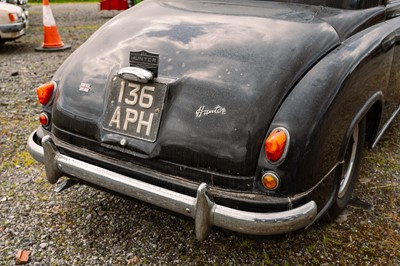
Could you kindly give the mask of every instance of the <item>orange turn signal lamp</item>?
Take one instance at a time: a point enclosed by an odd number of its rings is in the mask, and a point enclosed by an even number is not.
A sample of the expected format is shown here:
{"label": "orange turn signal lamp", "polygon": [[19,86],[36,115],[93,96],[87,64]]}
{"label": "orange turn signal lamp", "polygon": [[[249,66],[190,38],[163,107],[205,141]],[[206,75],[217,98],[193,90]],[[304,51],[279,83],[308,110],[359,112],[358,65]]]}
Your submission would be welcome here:
{"label": "orange turn signal lamp", "polygon": [[52,99],[53,93],[54,92],[56,87],[56,83],[54,82],[48,82],[38,87],[37,90],[36,90],[39,102],[43,105],[46,105],[50,103]]}
{"label": "orange turn signal lamp", "polygon": [[267,172],[265,173],[264,173],[261,179],[263,186],[268,190],[275,190],[279,187],[280,183],[280,179],[278,175],[272,172]]}
{"label": "orange turn signal lamp", "polygon": [[278,127],[273,130],[269,135],[265,142],[265,150],[266,156],[269,161],[274,163],[278,163],[283,160],[288,148],[287,144],[289,139],[289,134],[287,130],[281,127]]}
{"label": "orange turn signal lamp", "polygon": [[10,22],[14,22],[18,20],[18,14],[16,13],[8,13],[9,20]]}

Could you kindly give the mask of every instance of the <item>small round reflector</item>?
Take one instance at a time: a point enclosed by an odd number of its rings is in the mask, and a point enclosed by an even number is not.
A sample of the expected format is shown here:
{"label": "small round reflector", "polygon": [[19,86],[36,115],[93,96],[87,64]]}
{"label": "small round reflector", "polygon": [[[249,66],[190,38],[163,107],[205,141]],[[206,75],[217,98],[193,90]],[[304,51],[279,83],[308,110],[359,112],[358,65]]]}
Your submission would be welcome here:
{"label": "small round reflector", "polygon": [[49,125],[50,122],[49,119],[48,115],[46,113],[42,112],[39,117],[40,124],[45,127]]}
{"label": "small round reflector", "polygon": [[274,190],[278,188],[280,184],[280,179],[277,174],[270,172],[266,172],[268,173],[264,173],[262,177],[262,183],[265,188],[269,190]]}
{"label": "small round reflector", "polygon": [[52,97],[54,89],[55,89],[55,83],[53,82],[48,82],[38,87],[36,91],[37,91],[37,94],[39,102],[43,105],[47,105],[50,101]]}
{"label": "small round reflector", "polygon": [[267,139],[265,143],[265,150],[267,159],[272,162],[276,162],[280,160],[285,152],[288,138],[288,133],[286,129],[282,128],[275,128],[270,134]]}

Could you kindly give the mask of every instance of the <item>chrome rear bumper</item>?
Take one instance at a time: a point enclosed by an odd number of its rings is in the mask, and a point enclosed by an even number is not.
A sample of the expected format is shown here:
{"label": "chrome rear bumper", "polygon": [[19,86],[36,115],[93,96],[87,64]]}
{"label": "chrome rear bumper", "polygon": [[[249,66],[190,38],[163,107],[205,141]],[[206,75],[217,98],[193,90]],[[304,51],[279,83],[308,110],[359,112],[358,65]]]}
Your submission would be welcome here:
{"label": "chrome rear bumper", "polygon": [[42,146],[35,142],[35,131],[29,136],[28,145],[29,153],[38,161],[44,163],[47,178],[50,183],[56,183],[60,176],[67,174],[96,185],[143,201],[195,219],[195,230],[197,239],[202,240],[207,237],[213,225],[236,232],[254,235],[277,235],[297,230],[305,227],[315,219],[317,212],[316,202],[311,201],[304,205],[290,210],[270,213],[249,212],[235,209],[216,204],[208,191],[207,184],[203,183],[198,186],[196,198],[134,179],[120,174],[61,154],[58,150],[50,136],[45,136],[42,140]]}

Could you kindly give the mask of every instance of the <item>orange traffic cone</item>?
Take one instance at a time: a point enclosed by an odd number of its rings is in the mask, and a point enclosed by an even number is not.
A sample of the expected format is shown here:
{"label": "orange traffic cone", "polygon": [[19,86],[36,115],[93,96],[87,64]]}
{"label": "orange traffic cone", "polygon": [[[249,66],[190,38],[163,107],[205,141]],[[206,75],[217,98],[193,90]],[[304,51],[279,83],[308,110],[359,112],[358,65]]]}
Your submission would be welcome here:
{"label": "orange traffic cone", "polygon": [[59,51],[71,48],[71,46],[62,42],[59,34],[58,31],[48,0],[43,0],[43,14],[44,36],[44,41],[40,47],[35,48],[36,51]]}

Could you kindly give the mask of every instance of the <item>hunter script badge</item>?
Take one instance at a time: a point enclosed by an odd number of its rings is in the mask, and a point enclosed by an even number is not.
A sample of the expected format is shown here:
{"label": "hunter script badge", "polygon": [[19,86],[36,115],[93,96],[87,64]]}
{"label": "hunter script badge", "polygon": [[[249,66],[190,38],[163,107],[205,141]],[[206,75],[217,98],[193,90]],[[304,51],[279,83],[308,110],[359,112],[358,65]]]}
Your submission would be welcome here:
{"label": "hunter script badge", "polygon": [[143,50],[141,51],[130,51],[130,66],[133,67],[138,67],[146,69],[150,71],[154,74],[154,78],[158,76],[159,56],[158,54],[151,53],[147,51]]}

